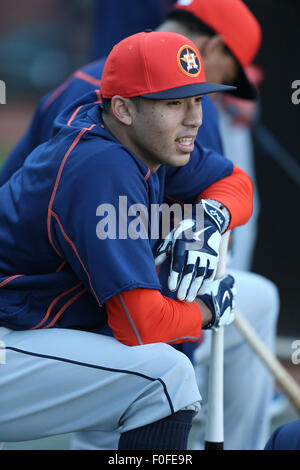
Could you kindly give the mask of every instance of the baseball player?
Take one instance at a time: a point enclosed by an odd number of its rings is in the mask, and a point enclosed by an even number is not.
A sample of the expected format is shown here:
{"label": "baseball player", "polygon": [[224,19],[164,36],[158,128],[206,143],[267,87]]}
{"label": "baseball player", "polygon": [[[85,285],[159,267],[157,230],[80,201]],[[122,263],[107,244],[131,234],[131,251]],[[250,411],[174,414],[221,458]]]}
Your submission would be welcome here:
{"label": "baseball player", "polygon": [[[215,281],[191,303],[163,297],[154,262],[157,240],[148,236],[131,237],[132,210],[138,205],[149,210],[162,201],[165,181],[157,172],[162,164],[176,167],[178,171],[190,161],[198,128],[202,121],[201,95],[232,89],[227,86],[206,82],[202,60],[193,42],[176,33],[146,32],[129,37],[114,47],[105,64],[101,82],[102,104],[97,100],[77,102],[57,118],[57,135],[33,150],[24,163],[0,189],[2,203],[0,213],[1,226],[0,339],[5,346],[6,362],[1,371],[0,441],[27,440],[54,434],[80,431],[90,436],[96,431],[101,449],[112,434],[120,434],[118,449],[185,449],[193,415],[199,408],[200,397],[192,365],[187,357],[168,345],[198,339],[202,327],[211,328],[231,323],[234,300],[234,282],[231,276]],[[241,172],[243,184],[232,172],[232,164],[214,153],[203,154],[198,147],[194,165],[201,165],[201,176],[191,171],[190,184],[193,202],[199,195],[203,224],[200,230],[193,226],[194,206],[190,217],[179,224],[174,251],[174,263],[181,263],[182,250],[199,260],[196,278],[206,279],[206,271],[214,271],[221,233],[247,220],[251,216],[252,186],[246,175]],[[108,207],[115,209],[116,237],[108,237],[98,228]],[[107,321],[113,331],[114,338],[99,334]],[[120,208],[120,196],[126,198],[126,208]],[[120,232],[125,217],[127,236]],[[243,210],[237,205],[236,199],[245,203]],[[148,218],[140,230],[147,232]]]}

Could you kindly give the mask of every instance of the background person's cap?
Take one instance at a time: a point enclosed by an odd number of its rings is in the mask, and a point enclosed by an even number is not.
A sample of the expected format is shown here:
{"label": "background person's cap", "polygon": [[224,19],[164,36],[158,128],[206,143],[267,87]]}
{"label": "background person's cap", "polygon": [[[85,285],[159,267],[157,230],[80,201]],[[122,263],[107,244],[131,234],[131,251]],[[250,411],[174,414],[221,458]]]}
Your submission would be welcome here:
{"label": "background person's cap", "polygon": [[235,90],[230,86],[206,82],[203,64],[198,50],[192,41],[181,35],[176,33],[151,31],[135,34],[126,38],[114,46],[107,58],[103,71],[100,87],[102,98],[111,98],[117,94],[125,98],[139,96],[152,99],[176,99],[223,91]]}
{"label": "background person's cap", "polygon": [[174,6],[177,9],[181,9],[191,13],[221,36],[226,45],[238,62],[240,66],[240,76],[235,95],[241,98],[249,99],[258,98],[255,89],[249,81],[246,75],[245,70],[252,62],[256,56],[260,47],[262,39],[262,35],[261,28],[256,18],[244,3],[240,0],[178,0]]}

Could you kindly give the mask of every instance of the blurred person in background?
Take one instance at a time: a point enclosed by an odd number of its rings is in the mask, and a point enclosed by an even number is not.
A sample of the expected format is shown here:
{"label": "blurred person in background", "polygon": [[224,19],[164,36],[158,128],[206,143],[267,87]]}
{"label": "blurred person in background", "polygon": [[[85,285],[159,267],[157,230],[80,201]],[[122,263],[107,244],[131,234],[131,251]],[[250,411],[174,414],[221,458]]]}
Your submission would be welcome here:
{"label": "blurred person in background", "polygon": [[167,12],[175,2],[175,0],[130,0],[126,1],[122,0],[114,0],[110,1],[104,0],[93,0],[92,5],[92,20],[91,43],[91,60],[96,60],[107,55],[115,44],[126,36],[136,33],[145,29],[156,29],[164,19]]}
{"label": "blurred person in background", "polygon": [[[246,271],[251,271],[257,237],[258,227],[259,205],[260,205],[255,170],[255,161],[252,132],[252,127],[258,117],[260,104],[260,100],[245,100],[234,97],[227,94],[222,94],[215,102],[219,115],[220,130],[222,138],[223,148],[224,155],[231,159],[234,163],[244,169],[250,177],[254,185],[254,190],[253,213],[249,222],[243,227],[237,228],[234,232],[231,249],[230,266],[235,269]],[[246,70],[247,75],[259,93],[259,87],[264,78],[263,70],[258,65],[250,65]]]}
{"label": "blurred person in background", "polygon": [[273,432],[270,437],[265,446],[264,450],[300,450],[300,420],[294,420],[296,421],[289,422],[277,427]]}

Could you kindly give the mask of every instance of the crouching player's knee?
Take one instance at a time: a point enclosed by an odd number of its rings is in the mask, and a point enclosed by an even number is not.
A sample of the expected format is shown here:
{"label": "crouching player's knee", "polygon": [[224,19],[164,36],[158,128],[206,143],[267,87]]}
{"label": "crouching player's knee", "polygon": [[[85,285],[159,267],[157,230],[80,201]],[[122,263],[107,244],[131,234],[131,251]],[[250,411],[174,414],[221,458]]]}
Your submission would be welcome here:
{"label": "crouching player's knee", "polygon": [[174,411],[177,411],[183,409],[189,409],[198,412],[200,408],[200,404],[201,398],[197,384],[194,368],[191,362],[187,356],[169,345],[161,343],[154,345],[154,350],[157,345],[156,352],[152,356],[152,364],[156,372],[164,383],[168,392],[172,398],[172,403]]}
{"label": "crouching player's knee", "polygon": [[[151,359],[151,363],[156,379],[148,390],[152,389],[147,401],[149,406],[143,406],[142,419],[147,413],[149,420],[147,424],[141,426],[139,412],[135,413],[135,426],[127,422],[123,429],[119,443],[119,450],[129,450],[133,449],[146,450],[186,450],[193,418],[200,408],[201,399],[197,385],[193,366],[187,356],[168,345],[160,343],[147,346]],[[145,399],[145,393],[142,398]]]}

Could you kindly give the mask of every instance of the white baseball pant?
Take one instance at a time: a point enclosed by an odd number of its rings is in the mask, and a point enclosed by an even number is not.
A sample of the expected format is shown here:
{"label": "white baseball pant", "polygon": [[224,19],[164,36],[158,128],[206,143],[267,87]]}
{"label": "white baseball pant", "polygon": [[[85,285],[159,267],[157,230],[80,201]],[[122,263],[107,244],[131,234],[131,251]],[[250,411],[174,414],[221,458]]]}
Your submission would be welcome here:
{"label": "white baseball pant", "polygon": [[133,347],[125,346],[113,338],[82,331],[62,329],[49,329],[29,331],[14,331],[0,326],[0,344],[6,348],[1,350],[0,377],[0,442],[31,440],[53,435],[79,432],[86,449],[90,440],[93,448],[104,449],[117,448],[120,433],[149,424],[180,410],[186,409],[198,411],[200,406],[200,397],[192,364],[186,356],[168,345],[161,343]]}

